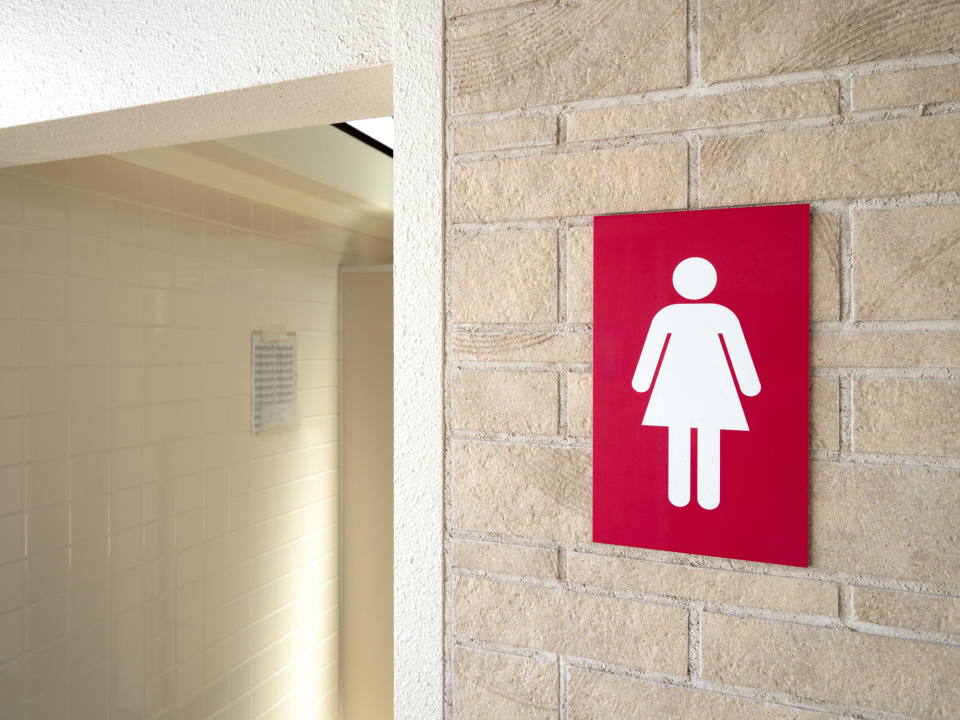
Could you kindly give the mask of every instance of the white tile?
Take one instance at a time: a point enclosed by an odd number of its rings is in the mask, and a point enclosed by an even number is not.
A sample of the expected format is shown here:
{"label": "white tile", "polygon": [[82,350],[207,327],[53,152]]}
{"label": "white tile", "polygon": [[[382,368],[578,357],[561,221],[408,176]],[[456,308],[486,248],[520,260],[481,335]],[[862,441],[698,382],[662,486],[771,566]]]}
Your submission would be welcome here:
{"label": "white tile", "polygon": [[0,612],[6,612],[18,608],[22,605],[22,562],[8,562],[0,565]]}
{"label": "white tile", "polygon": [[65,591],[70,587],[69,552],[66,548],[59,548],[25,559],[25,573],[26,583],[24,599],[25,603],[32,603]]}
{"label": "white tile", "polygon": [[23,317],[28,320],[58,321],[67,319],[69,282],[65,278],[40,275],[28,275],[24,276],[22,286],[22,297]]}
{"label": "white tile", "polygon": [[66,636],[69,630],[70,604],[70,597],[68,593],[61,593],[25,607],[23,644],[26,651],[34,650]]}
{"label": "white tile", "polygon": [[18,415],[21,409],[21,372],[18,370],[0,369],[0,417],[6,417]]}
{"label": "white tile", "polygon": [[66,227],[67,211],[67,194],[65,188],[37,181],[31,178],[22,178],[23,219],[26,224],[62,229]]}
{"label": "white tile", "polygon": [[65,364],[68,344],[69,331],[67,323],[27,321],[23,323],[21,331],[22,335],[22,358],[24,367],[52,366]]}
{"label": "white tile", "polygon": [[0,614],[0,662],[6,661],[20,653],[22,648],[21,639],[21,611],[19,609]]}
{"label": "white tile", "polygon": [[6,319],[17,320],[21,318],[22,314],[22,302],[21,298],[23,283],[23,279],[21,275],[5,274],[0,274],[0,318]]}
{"label": "white tile", "polygon": [[106,237],[108,222],[108,202],[103,196],[75,189],[71,189],[69,193],[69,222],[71,233],[102,238]]}
{"label": "white tile", "polygon": [[24,461],[31,462],[66,457],[69,449],[68,424],[68,415],[64,412],[24,417],[22,426],[23,436]]}
{"label": "white tile", "polygon": [[20,417],[12,418],[0,419],[0,466],[15,464],[19,462],[21,458],[21,434],[22,430]]}
{"label": "white tile", "polygon": [[5,174],[0,174],[0,221],[12,223],[18,223],[21,219],[21,196],[20,183],[21,181],[19,177]]}
{"label": "white tile", "polygon": [[[19,273],[22,269],[22,231],[20,226],[0,223],[0,273]],[[2,177],[0,177],[0,183],[2,183]]]}
{"label": "white tile", "polygon": [[68,389],[68,368],[62,367],[31,367],[23,370],[23,413],[32,415],[66,410],[69,406]]}
{"label": "white tile", "polygon": [[68,502],[70,496],[69,489],[70,479],[68,461],[64,458],[59,459],[30,463],[23,466],[24,486],[27,510],[39,509],[51,505]]}
{"label": "white tile", "polygon": [[23,228],[22,237],[23,270],[28,273],[32,273],[63,276],[67,274],[69,263],[69,248],[66,231],[62,229],[55,229],[27,226]]}
{"label": "white tile", "polygon": [[45,551],[68,547],[70,538],[69,513],[69,506],[65,503],[59,505],[47,506],[27,512],[25,516],[26,530],[26,555],[31,556]]}
{"label": "white tile", "polygon": [[105,279],[108,274],[108,249],[107,240],[102,237],[71,235],[69,243],[69,266],[71,275],[76,278],[97,279]]}
{"label": "white tile", "polygon": [[106,322],[110,316],[109,298],[112,287],[106,283],[83,280],[72,280],[69,287],[69,308],[68,317],[73,322],[96,323]]}

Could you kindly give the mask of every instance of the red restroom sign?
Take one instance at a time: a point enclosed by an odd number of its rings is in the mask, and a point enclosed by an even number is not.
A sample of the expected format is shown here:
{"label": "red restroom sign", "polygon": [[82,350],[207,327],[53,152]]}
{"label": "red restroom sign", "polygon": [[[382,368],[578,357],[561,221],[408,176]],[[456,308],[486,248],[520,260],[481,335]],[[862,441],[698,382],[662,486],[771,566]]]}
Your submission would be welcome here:
{"label": "red restroom sign", "polygon": [[596,217],[594,223],[594,493],[593,538],[595,542],[801,566],[807,566],[809,215],[808,204]]}

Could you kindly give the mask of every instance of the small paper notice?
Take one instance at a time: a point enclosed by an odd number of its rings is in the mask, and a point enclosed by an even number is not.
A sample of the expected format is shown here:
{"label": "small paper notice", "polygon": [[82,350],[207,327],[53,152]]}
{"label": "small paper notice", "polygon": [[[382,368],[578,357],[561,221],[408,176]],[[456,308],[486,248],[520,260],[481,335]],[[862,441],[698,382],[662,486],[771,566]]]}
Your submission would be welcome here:
{"label": "small paper notice", "polygon": [[252,332],[252,429],[255,434],[271,430],[293,426],[296,421],[296,335],[292,333],[277,333],[272,331],[268,333]]}

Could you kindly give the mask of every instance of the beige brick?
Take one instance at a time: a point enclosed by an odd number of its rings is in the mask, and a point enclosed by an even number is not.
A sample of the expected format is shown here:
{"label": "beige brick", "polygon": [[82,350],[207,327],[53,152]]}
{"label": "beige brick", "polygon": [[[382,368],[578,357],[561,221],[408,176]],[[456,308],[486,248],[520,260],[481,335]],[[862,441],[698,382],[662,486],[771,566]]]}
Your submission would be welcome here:
{"label": "beige brick", "polygon": [[452,344],[452,354],[455,359],[492,360],[518,362],[590,362],[592,358],[592,335],[588,333],[550,332],[501,333],[483,332],[458,332],[453,335]]}
{"label": "beige brick", "polygon": [[960,365],[960,333],[919,332],[873,332],[831,333],[815,333],[811,335],[811,356],[813,366],[830,367],[954,367]]}
{"label": "beige brick", "polygon": [[810,0],[801,3],[790,0],[703,0],[700,7],[701,72],[705,79],[714,80],[785,73],[874,60],[949,51],[957,47],[956,29],[960,24],[960,6],[952,0],[927,1],[920,0]]}
{"label": "beige brick", "polygon": [[591,536],[591,455],[588,451],[530,446],[464,442],[452,442],[452,466],[451,471],[453,515],[452,526],[457,529],[494,532],[528,537],[569,541],[588,541]]}
{"label": "beige brick", "polygon": [[648,682],[634,678],[571,668],[568,684],[567,720],[661,720],[668,718],[679,720],[698,720],[703,717],[712,720],[826,720],[831,716],[768,703],[672,685]]}
{"label": "beige brick", "polygon": [[[839,319],[840,296],[839,285],[839,218],[833,213],[818,213],[811,216],[811,259],[810,263],[811,279],[811,319],[815,321],[835,321]],[[567,230],[567,315],[570,322],[592,323],[593,317],[593,252],[592,227],[578,227]]]}
{"label": "beige brick", "polygon": [[838,321],[840,312],[840,270],[839,266],[840,244],[839,218],[835,214],[819,213],[811,216],[810,263],[811,280],[810,285],[811,321]]}
{"label": "beige brick", "polygon": [[540,115],[539,116],[519,117],[495,121],[455,125],[452,129],[452,147],[454,154],[487,151],[522,146],[550,145],[556,143],[557,122],[554,116]]}
{"label": "beige brick", "polygon": [[903,627],[912,629],[955,634],[960,634],[960,599],[873,589],[857,587],[853,589],[853,606],[856,619],[881,625]]}
{"label": "beige brick", "polygon": [[950,116],[898,120],[742,137],[718,138],[704,141],[701,152],[701,201],[706,206],[712,206],[839,198],[853,198],[955,190],[960,188],[960,176],[955,172],[960,160],[960,144],[956,143],[960,128],[960,117]]}
{"label": "beige brick", "polygon": [[687,143],[672,142],[631,148],[455,163],[452,170],[450,202],[454,222],[474,222],[587,215],[678,208],[686,206],[687,178]]}
{"label": "beige brick", "polygon": [[837,378],[811,378],[810,385],[810,435],[809,440],[811,449],[830,450],[839,450],[839,382]]}
{"label": "beige brick", "polygon": [[917,469],[875,465],[845,465],[822,462],[811,463],[810,504],[810,566],[818,570],[862,573],[876,576],[960,585],[960,545],[955,541],[956,529],[960,524],[960,486],[957,470]]}
{"label": "beige brick", "polygon": [[519,720],[553,720],[558,715],[559,681],[556,663],[457,647],[454,652],[454,700],[455,716],[462,720],[485,720],[489,718],[515,718]]}
{"label": "beige brick", "polygon": [[501,9],[518,5],[530,2],[530,0],[447,0],[444,4],[447,16],[452,18],[468,14]]}
{"label": "beige brick", "polygon": [[574,552],[568,555],[568,578],[571,582],[662,595],[753,607],[820,615],[838,616],[837,586],[825,582],[683,566],[671,564]]}
{"label": "beige brick", "polygon": [[593,410],[592,373],[582,372],[571,372],[568,376],[568,435],[584,437],[592,436],[593,424]]}
{"label": "beige brick", "polygon": [[567,285],[567,317],[570,322],[583,323],[592,323],[593,319],[593,230],[590,226],[571,228],[567,231],[566,281]]}
{"label": "beige brick", "polygon": [[702,620],[704,677],[709,681],[776,691],[802,697],[812,697],[835,703],[933,718],[955,717],[960,705],[960,686],[956,682],[956,670],[960,665],[960,648],[856,633],[846,631],[705,613]]}
{"label": "beige brick", "polygon": [[854,77],[852,97],[854,109],[859,110],[899,107],[960,100],[960,63],[950,65]]}
{"label": "beige brick", "polygon": [[960,205],[904,208],[857,213],[853,221],[853,269],[855,313],[858,320],[904,319],[960,319],[960,229]]}
{"label": "beige brick", "polygon": [[960,382],[921,380],[884,380],[865,379],[854,382],[853,401],[853,446],[855,451],[882,453],[944,455],[960,455]]}
{"label": "beige brick", "polygon": [[556,434],[558,429],[559,386],[556,373],[471,370],[453,371],[452,380],[452,425],[457,429],[493,431],[540,435]]}
{"label": "beige brick", "polygon": [[475,113],[541,105],[602,96],[615,96],[680,85],[686,83],[686,4],[677,0],[614,0],[610,2],[560,6],[507,19],[499,18],[453,27],[448,32],[447,58],[450,70],[450,113]]}
{"label": "beige brick", "polygon": [[556,234],[552,231],[486,233],[455,238],[451,244],[450,281],[452,314],[455,322],[554,322],[557,318],[557,249]]}
{"label": "beige brick", "polygon": [[457,637],[529,648],[679,675],[687,672],[687,611],[681,608],[661,606],[573,592],[560,588],[545,588],[464,577],[458,580],[454,592],[454,632]]}
{"label": "beige brick", "polygon": [[555,549],[490,542],[484,542],[458,539],[453,541],[451,545],[452,562],[455,567],[512,575],[550,579],[556,579],[558,575],[558,555]]}
{"label": "beige brick", "polygon": [[744,91],[725,94],[682,98],[616,107],[593,109],[570,113],[567,120],[567,137],[568,141],[626,136],[782,119],[836,114],[839,109],[838,85],[833,80],[815,83]]}

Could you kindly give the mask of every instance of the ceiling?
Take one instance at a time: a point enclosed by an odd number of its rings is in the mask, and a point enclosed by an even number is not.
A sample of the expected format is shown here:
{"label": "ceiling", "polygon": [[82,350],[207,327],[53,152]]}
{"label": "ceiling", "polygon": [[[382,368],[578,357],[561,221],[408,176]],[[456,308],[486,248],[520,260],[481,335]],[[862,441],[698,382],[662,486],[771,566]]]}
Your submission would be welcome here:
{"label": "ceiling", "polygon": [[333,126],[319,126],[115,154],[117,158],[175,176],[299,213],[331,224],[386,240],[392,240],[393,216],[392,180],[393,159]]}

